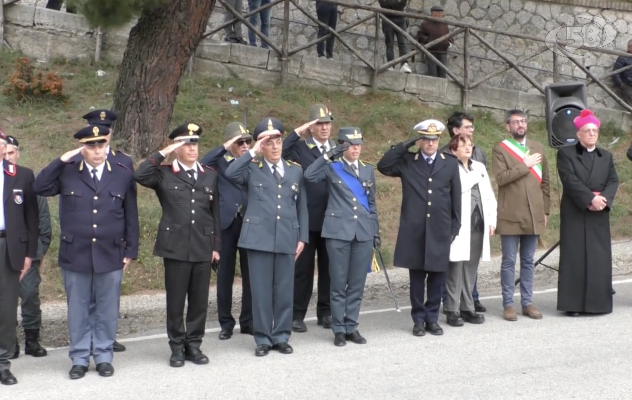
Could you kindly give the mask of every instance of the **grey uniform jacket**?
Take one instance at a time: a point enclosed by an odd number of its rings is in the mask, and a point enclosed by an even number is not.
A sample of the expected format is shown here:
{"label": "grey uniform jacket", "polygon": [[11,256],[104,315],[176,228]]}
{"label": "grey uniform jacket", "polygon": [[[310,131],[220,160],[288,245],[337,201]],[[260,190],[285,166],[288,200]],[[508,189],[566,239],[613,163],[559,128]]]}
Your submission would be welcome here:
{"label": "grey uniform jacket", "polygon": [[240,185],[246,186],[248,191],[248,207],[245,214],[238,246],[246,249],[286,254],[295,254],[298,241],[308,243],[309,234],[307,202],[302,168],[297,164],[282,159],[284,166],[284,173],[280,184],[277,183],[269,167],[265,161],[253,160],[252,156],[248,153],[233,161],[225,172],[226,178]]}
{"label": "grey uniform jacket", "polygon": [[[379,228],[375,197],[375,176],[373,167],[358,160],[358,166],[359,174],[358,179],[368,197],[369,211],[362,205],[345,182],[332,167],[333,163],[326,160],[322,155],[304,172],[305,179],[309,182],[318,182],[326,180],[329,188],[329,197],[322,230],[321,236],[325,238],[352,241],[355,237],[359,241],[373,240],[373,238],[379,236]],[[342,163],[344,170],[352,175],[356,176],[346,161],[340,160],[334,163]]]}

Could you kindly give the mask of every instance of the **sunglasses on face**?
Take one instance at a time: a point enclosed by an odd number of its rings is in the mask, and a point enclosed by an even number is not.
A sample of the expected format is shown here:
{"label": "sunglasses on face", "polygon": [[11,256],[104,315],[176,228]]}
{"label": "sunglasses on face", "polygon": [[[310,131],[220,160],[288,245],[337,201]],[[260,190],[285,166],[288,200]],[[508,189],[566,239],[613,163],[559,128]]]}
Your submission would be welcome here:
{"label": "sunglasses on face", "polygon": [[253,140],[247,139],[245,140],[239,140],[235,142],[239,147],[243,146],[245,144],[250,145],[252,141]]}

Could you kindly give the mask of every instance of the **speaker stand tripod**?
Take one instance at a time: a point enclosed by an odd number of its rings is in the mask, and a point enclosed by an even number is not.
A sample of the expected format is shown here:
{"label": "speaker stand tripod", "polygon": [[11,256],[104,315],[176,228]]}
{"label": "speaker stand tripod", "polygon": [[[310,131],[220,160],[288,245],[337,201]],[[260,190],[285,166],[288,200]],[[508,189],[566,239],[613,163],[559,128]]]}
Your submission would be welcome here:
{"label": "speaker stand tripod", "polygon": [[[536,267],[541,264],[545,267],[557,272],[558,272],[558,270],[548,265],[543,263],[543,260],[560,245],[560,241],[558,240],[555,244],[546,251],[534,264],[534,273]],[[516,279],[515,284],[516,286],[520,282],[520,278]]]}

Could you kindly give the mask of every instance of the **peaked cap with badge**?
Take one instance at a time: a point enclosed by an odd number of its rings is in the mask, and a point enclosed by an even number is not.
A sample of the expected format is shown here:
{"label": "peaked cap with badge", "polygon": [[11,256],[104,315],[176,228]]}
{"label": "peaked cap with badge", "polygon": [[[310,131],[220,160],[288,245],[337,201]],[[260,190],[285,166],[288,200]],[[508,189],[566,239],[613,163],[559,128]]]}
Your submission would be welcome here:
{"label": "peaked cap with badge", "polygon": [[88,124],[93,125],[98,125],[105,126],[109,128],[116,119],[117,119],[117,115],[113,112],[109,110],[103,109],[97,109],[99,110],[94,110],[84,115],[82,118],[87,120]]}
{"label": "peaked cap with badge", "polygon": [[419,134],[420,134],[422,139],[433,140],[437,140],[442,133],[445,129],[445,125],[441,122],[433,119],[429,119],[421,122],[416,125],[413,129]]}
{"label": "peaked cap with badge", "polygon": [[17,139],[13,136],[9,136],[11,135],[7,136],[6,135],[6,140],[7,144],[10,144],[14,146],[19,149],[19,143]]}
{"label": "peaked cap with badge", "polygon": [[225,127],[224,134],[224,140],[227,141],[237,136],[240,136],[240,139],[252,139],[252,136],[246,128],[241,122],[232,122]]}
{"label": "peaked cap with badge", "polygon": [[364,144],[363,136],[360,127],[340,127],[338,134],[338,142],[347,142],[353,145],[360,145]]}
{"label": "peaked cap with badge", "polygon": [[200,126],[194,123],[186,122],[174,129],[169,136],[169,139],[173,140],[174,142],[179,141],[183,141],[186,143],[198,143],[203,130]]}
{"label": "peaked cap with badge", "polygon": [[257,140],[260,134],[267,134],[283,136],[284,132],[284,127],[280,120],[276,119],[277,118],[266,117],[259,122],[256,126],[253,133],[253,140]]}
{"label": "peaked cap with badge", "polygon": [[321,123],[332,122],[333,118],[332,114],[325,105],[317,104],[310,107],[309,118],[310,121],[318,119],[317,123]]}
{"label": "peaked cap with badge", "polygon": [[100,125],[91,125],[82,129],[76,133],[73,137],[83,144],[89,146],[95,145],[102,144],[107,142],[106,136],[109,135],[110,131],[107,127]]}

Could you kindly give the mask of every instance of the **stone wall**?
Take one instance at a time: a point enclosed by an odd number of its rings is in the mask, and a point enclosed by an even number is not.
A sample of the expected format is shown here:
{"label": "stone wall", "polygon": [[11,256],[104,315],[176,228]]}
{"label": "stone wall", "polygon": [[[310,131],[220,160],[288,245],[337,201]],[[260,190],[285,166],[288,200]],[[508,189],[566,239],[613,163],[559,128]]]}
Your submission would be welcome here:
{"label": "stone wall", "polygon": [[[93,58],[95,47],[94,31],[81,16],[25,5],[12,5],[6,8],[6,38],[12,47],[40,60],[49,60],[56,57],[73,58]],[[199,46],[196,63],[196,72],[226,77],[236,77],[261,84],[279,82],[280,64],[274,52],[244,45],[224,45],[210,37]],[[294,55],[289,62],[289,83],[305,85],[331,86],[356,94],[362,94],[368,91],[373,81],[373,72],[345,52],[340,51],[334,61],[315,58],[314,49]],[[492,81],[490,85],[482,85],[470,92],[470,102],[475,106],[501,110],[516,106],[528,110],[531,115],[544,116],[543,96],[526,84],[526,79],[505,72]],[[410,74],[387,71],[379,75],[377,87],[431,104],[461,104],[461,90],[452,80],[437,79],[414,73]],[[595,85],[590,85],[589,90],[592,100],[591,107],[599,110],[601,116],[613,119],[626,127],[632,125],[631,115],[619,111],[600,94]],[[124,28],[107,32],[103,39],[103,56],[116,61],[122,58],[131,25]],[[463,2],[457,9],[465,14],[478,16],[477,11],[487,4],[486,13],[498,13],[497,8],[517,9],[517,0],[501,0],[497,5],[491,0],[473,0],[474,8],[468,8],[470,3]],[[519,57],[534,51],[531,45],[517,41],[512,45],[507,44],[505,54]],[[372,59],[370,47],[375,43],[368,38],[367,27],[360,26],[357,33],[352,33],[358,49],[362,48],[361,39],[365,38],[368,49],[364,50],[367,58]],[[472,59],[471,67],[475,72],[474,79],[491,71],[493,67],[493,61]],[[306,31],[309,27],[303,26],[304,35],[292,34],[291,47],[310,40]],[[551,76],[534,69],[531,74],[542,86],[551,81]],[[546,9],[553,15],[558,15],[558,9],[553,7],[567,7],[548,4],[534,6],[542,11]],[[521,10],[516,13],[511,26],[517,26],[515,21],[526,19],[525,13]],[[488,37],[490,41],[501,47],[506,37]],[[604,60],[595,59],[595,67],[590,69],[606,71],[608,65],[596,66]],[[472,47],[472,52],[491,59],[492,55]],[[509,10],[493,23],[497,24],[512,16]],[[519,26],[521,32],[530,30],[531,21]],[[215,15],[209,24],[217,26],[219,16]],[[566,64],[570,76],[577,76],[574,69]],[[447,0],[446,11],[451,9],[453,0]],[[362,18],[364,13],[358,12],[352,18]],[[538,65],[533,61],[532,66],[544,69],[545,65]],[[626,41],[628,36],[622,35],[617,41]],[[486,17],[481,17],[477,22],[484,23]],[[453,60],[453,65],[458,65],[458,58]],[[529,21],[539,19],[531,16]],[[299,19],[295,9],[294,17]]]}

